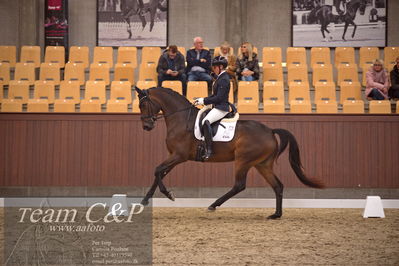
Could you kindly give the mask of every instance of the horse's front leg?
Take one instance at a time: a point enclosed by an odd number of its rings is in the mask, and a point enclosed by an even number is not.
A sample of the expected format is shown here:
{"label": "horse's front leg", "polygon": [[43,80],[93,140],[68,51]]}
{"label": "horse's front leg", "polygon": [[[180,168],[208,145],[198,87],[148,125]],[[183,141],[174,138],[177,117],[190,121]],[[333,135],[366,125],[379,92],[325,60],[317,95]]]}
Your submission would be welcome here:
{"label": "horse's front leg", "polygon": [[159,187],[161,192],[168,198],[172,200],[174,200],[174,196],[172,192],[168,191],[162,181],[163,178],[172,170],[174,166],[185,161],[182,157],[175,154],[174,154],[158,166],[156,167],[155,172],[155,178],[153,183],[150,189],[144,198],[141,203],[144,205],[148,204],[150,198],[152,198],[153,194],[154,194],[157,187],[158,185]]}
{"label": "horse's front leg", "polygon": [[354,38],[357,27],[357,26],[352,20],[352,23],[351,23],[354,27],[352,35],[352,38]]}

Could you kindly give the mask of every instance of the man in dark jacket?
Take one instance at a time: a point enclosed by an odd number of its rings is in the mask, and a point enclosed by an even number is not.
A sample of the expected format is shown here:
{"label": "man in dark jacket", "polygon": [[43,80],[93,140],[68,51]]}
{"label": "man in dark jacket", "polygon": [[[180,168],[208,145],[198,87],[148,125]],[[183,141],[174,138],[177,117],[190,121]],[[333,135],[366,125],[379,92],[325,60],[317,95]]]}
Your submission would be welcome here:
{"label": "man in dark jacket", "polygon": [[390,98],[399,98],[399,57],[396,58],[396,63],[393,69],[390,73],[391,86],[389,89],[388,94]]}
{"label": "man in dark jacket", "polygon": [[218,56],[212,60],[212,67],[213,71],[217,76],[216,80],[213,85],[213,93],[211,96],[204,98],[198,98],[195,102],[195,104],[208,105],[213,105],[213,109],[206,115],[202,122],[202,125],[206,147],[206,151],[203,159],[208,160],[212,154],[212,131],[211,124],[223,118],[229,111],[229,105],[228,101],[230,88],[230,77],[226,70],[227,65],[227,61],[224,57]]}
{"label": "man in dark jacket", "polygon": [[188,81],[207,81],[208,85],[208,89],[210,90],[212,85],[212,77],[210,76],[211,68],[211,56],[209,50],[203,49],[203,41],[201,37],[194,37],[194,48],[187,51],[187,55],[186,57],[187,63],[187,67]]}
{"label": "man in dark jacket", "polygon": [[159,59],[157,68],[158,76],[158,86],[161,87],[164,80],[178,80],[182,82],[183,95],[186,95],[186,84],[185,63],[185,59],[183,55],[179,52],[176,45],[170,45],[168,49],[161,55]]}

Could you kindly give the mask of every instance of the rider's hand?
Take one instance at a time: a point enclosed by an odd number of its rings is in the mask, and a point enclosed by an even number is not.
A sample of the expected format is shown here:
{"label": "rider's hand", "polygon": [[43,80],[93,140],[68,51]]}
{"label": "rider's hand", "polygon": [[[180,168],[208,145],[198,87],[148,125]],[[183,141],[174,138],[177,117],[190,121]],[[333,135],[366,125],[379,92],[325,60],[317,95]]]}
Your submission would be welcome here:
{"label": "rider's hand", "polygon": [[199,98],[195,100],[194,105],[204,105],[204,98]]}

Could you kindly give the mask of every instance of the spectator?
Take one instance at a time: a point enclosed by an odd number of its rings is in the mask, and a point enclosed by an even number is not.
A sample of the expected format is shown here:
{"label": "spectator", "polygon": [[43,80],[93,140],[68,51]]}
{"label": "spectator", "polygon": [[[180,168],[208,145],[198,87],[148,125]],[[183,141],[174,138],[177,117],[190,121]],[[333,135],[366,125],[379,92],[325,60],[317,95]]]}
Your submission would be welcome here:
{"label": "spectator", "polygon": [[227,60],[228,64],[226,70],[226,71],[229,75],[233,85],[233,90],[235,94],[236,90],[237,92],[238,86],[236,75],[236,61],[237,59],[234,53],[233,49],[228,42],[225,42],[220,45],[220,52],[215,54],[214,57],[219,56],[223,57]]}
{"label": "spectator", "polygon": [[387,71],[383,67],[383,60],[376,59],[366,74],[366,88],[365,93],[367,97],[376,100],[383,100],[388,98],[389,78]]}
{"label": "spectator", "polygon": [[210,76],[211,66],[211,56],[209,51],[203,48],[203,39],[200,37],[194,37],[194,48],[187,51],[187,57],[186,55],[187,65],[188,81],[207,81],[208,85],[208,90],[210,90],[212,85],[212,77]]}
{"label": "spectator", "polygon": [[238,76],[238,79],[244,81],[251,81],[258,80],[259,78],[259,65],[257,57],[257,54],[253,52],[253,46],[249,42],[245,42],[241,45],[236,63],[236,72]]}
{"label": "spectator", "polygon": [[162,82],[165,80],[178,80],[182,82],[183,95],[187,94],[186,93],[186,84],[185,63],[185,59],[183,55],[179,52],[176,45],[170,45],[166,51],[161,55],[159,59],[157,68],[158,76],[158,87],[162,86]]}
{"label": "spectator", "polygon": [[399,98],[399,57],[396,58],[396,63],[391,72],[390,71],[390,76],[391,86],[388,92],[389,97],[392,98]]}

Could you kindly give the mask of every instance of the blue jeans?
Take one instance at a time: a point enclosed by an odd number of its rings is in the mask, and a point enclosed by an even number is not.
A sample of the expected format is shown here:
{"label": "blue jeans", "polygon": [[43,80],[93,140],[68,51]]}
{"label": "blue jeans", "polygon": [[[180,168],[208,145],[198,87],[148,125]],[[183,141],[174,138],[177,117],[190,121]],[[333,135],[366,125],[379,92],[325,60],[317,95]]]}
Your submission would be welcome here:
{"label": "blue jeans", "polygon": [[211,89],[212,83],[212,77],[208,74],[206,72],[190,71],[188,74],[188,81],[206,81],[208,85],[208,90]]}
{"label": "blue jeans", "polygon": [[374,100],[383,100],[386,98],[383,95],[378,89],[375,88],[374,87],[368,95],[368,97],[374,98],[372,99]]}
{"label": "blue jeans", "polygon": [[243,81],[253,81],[256,79],[252,76],[242,76],[241,79]]}

